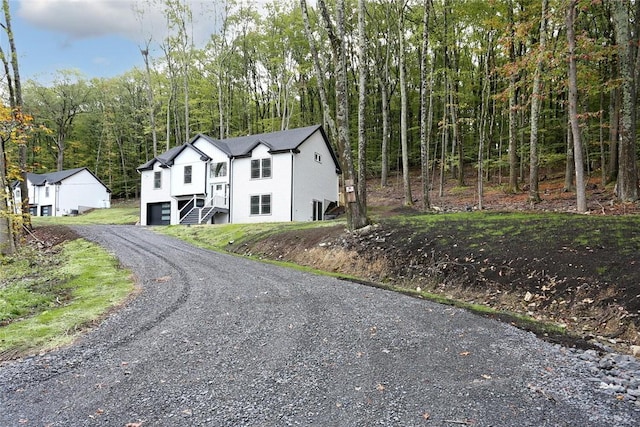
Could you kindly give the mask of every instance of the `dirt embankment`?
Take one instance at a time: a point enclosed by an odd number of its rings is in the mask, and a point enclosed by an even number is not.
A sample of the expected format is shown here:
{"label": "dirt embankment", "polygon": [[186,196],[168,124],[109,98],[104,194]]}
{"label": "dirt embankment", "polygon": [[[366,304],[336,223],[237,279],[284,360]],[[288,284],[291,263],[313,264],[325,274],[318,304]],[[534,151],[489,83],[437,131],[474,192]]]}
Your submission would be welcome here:
{"label": "dirt embankment", "polygon": [[[635,216],[619,215],[640,212],[638,204],[619,204],[610,192],[592,185],[589,192],[589,204],[593,215],[615,216],[616,232],[597,229],[603,225],[596,221],[576,221],[574,216],[550,225],[544,217],[536,216],[514,229],[512,220],[506,219],[501,223],[498,212],[573,212],[575,203],[572,194],[562,192],[557,181],[547,183],[541,188],[547,199],[536,205],[529,204],[525,193],[510,195],[495,190],[486,195],[485,209],[497,212],[490,225],[496,229],[474,235],[472,225],[466,220],[439,221],[437,229],[429,230],[412,226],[410,221],[395,222],[391,217],[416,215],[419,211],[404,207],[393,187],[381,188],[370,185],[369,202],[379,214],[375,225],[351,234],[340,226],[289,232],[233,249],[239,253],[247,253],[300,264],[413,290],[418,289],[471,303],[475,303],[561,325],[582,342],[601,343],[626,352],[638,351],[640,344],[640,234]],[[473,211],[473,189],[456,189],[457,194],[432,199],[432,204],[440,207],[440,211]],[[638,246],[636,251],[618,248],[621,235],[625,238],[633,238]],[[598,235],[597,242],[579,241],[578,235]],[[487,240],[487,234],[495,236]]]}

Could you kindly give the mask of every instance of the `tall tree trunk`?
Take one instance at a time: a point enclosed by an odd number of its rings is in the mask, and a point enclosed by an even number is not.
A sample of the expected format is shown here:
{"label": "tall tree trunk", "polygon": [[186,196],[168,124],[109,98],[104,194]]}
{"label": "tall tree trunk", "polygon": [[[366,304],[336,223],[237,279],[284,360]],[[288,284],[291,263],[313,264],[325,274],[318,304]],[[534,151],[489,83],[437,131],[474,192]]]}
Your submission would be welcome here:
{"label": "tall tree trunk", "polygon": [[618,168],[619,168],[618,155],[618,136],[620,120],[619,121],[620,105],[620,91],[617,89],[612,89],[610,93],[609,122],[609,158],[607,176],[608,174],[607,182],[612,182],[617,180]]}
{"label": "tall tree trunk", "polygon": [[[390,95],[389,86],[390,76],[389,76],[391,49],[388,41],[384,43],[385,55],[382,73],[379,73],[379,83],[381,95],[382,126],[381,147],[381,186],[384,187],[388,186],[389,158],[390,123]],[[386,12],[387,22],[389,19],[389,7],[387,7]]]}
{"label": "tall tree trunk", "polygon": [[[9,85],[10,100],[10,104],[14,111],[14,115],[19,115],[19,121],[22,122],[22,113],[23,103],[21,85],[21,79],[19,69],[18,57],[11,21],[10,5],[8,0],[3,0],[3,8],[5,19],[5,31],[8,38],[11,56],[11,67],[13,74],[12,80],[8,74],[7,77]],[[20,203],[22,222],[25,227],[30,230],[32,228],[29,210],[27,171],[27,147],[26,142],[19,142],[18,147],[18,163],[21,179],[19,184],[21,192],[21,199]],[[7,65],[4,70],[8,70]]]}
{"label": "tall tree trunk", "polygon": [[[430,189],[429,174],[429,153],[430,125],[429,114],[431,114],[431,104],[427,105],[427,90],[431,88],[430,93],[433,89],[433,61],[431,61],[432,65],[430,74],[431,80],[428,86],[427,81],[427,60],[429,33],[429,28],[430,0],[424,0],[422,45],[420,70],[421,74],[420,97],[420,129],[421,151],[421,172],[423,199],[422,209],[427,212],[430,208],[430,200],[429,193]],[[430,96],[429,100],[433,99]]]}
{"label": "tall tree trunk", "polygon": [[367,198],[366,179],[366,169],[367,162],[366,155],[367,151],[366,130],[365,122],[367,91],[366,92],[367,76],[367,39],[365,29],[365,18],[366,12],[364,0],[358,0],[358,52],[359,74],[359,79],[358,122],[358,192],[360,205],[364,212],[360,213],[366,216],[366,202]]}
{"label": "tall tree trunk", "polygon": [[[458,186],[462,187],[465,185],[464,178],[464,148],[460,136],[460,129],[458,123],[458,102],[456,78],[448,80],[449,84],[449,111],[451,116],[452,134],[452,169],[453,177],[457,178]],[[453,159],[457,154],[458,160],[457,167],[454,167]],[[454,68],[453,72],[457,74]]]}
{"label": "tall tree trunk", "polygon": [[[513,69],[509,77],[509,145],[508,149],[509,167],[509,178],[508,191],[514,193],[519,191],[518,178],[517,174],[518,168],[517,143],[517,89],[516,85],[518,77],[518,73]],[[516,60],[515,19],[513,15],[513,4],[510,4],[509,17],[511,26],[510,45],[510,60],[513,65]]]}
{"label": "tall tree trunk", "polygon": [[574,149],[571,126],[569,122],[569,118],[567,115],[566,147],[565,172],[565,180],[563,190],[565,192],[569,192],[574,191],[575,187],[574,182],[575,161],[574,158]]}
{"label": "tall tree trunk", "polygon": [[401,148],[403,179],[404,201],[404,206],[413,206],[413,201],[411,191],[409,164],[408,132],[407,113],[408,106],[405,56],[404,11],[406,5],[405,0],[398,0],[398,9],[397,13],[398,19],[398,29],[399,49],[398,56],[399,78],[401,101],[400,132],[401,140]]}
{"label": "tall tree trunk", "polygon": [[539,190],[539,181],[538,174],[539,170],[538,147],[538,137],[539,131],[538,124],[540,112],[541,96],[541,81],[544,64],[544,56],[546,45],[546,28],[547,18],[548,0],[542,0],[542,9],[540,25],[540,37],[532,90],[530,124],[531,122],[530,139],[530,162],[529,185],[529,201],[536,203],[541,201]]}
{"label": "tall tree trunk", "polygon": [[617,196],[623,201],[637,201],[639,196],[638,187],[638,176],[636,146],[636,80],[634,54],[631,43],[637,43],[637,40],[631,40],[629,1],[617,0],[612,2],[613,21],[617,39],[620,74],[622,81],[622,93],[620,122],[619,167],[617,181]]}
{"label": "tall tree trunk", "polygon": [[[322,20],[330,42],[335,75],[336,109],[335,127],[337,131],[337,144],[342,156],[341,160],[343,172],[347,176],[343,181],[343,188],[347,195],[347,182],[351,182],[353,186],[358,187],[356,171],[352,156],[349,134],[348,107],[348,87],[345,41],[345,0],[338,0],[336,7],[336,20],[335,29],[324,0],[318,0],[318,6],[322,16]],[[360,201],[358,192],[356,190],[353,195],[354,199],[347,202],[347,224],[350,229],[358,229],[368,224],[366,212]],[[320,69],[317,55],[314,59],[314,68],[317,73]],[[303,14],[307,13],[305,0],[300,0]],[[314,41],[309,28],[307,28],[307,34],[310,44]],[[321,74],[315,76],[319,81],[323,81]],[[305,26],[309,25],[307,15],[306,20]]]}
{"label": "tall tree trunk", "polygon": [[577,0],[570,0],[566,13],[566,18],[569,64],[568,81],[569,114],[571,131],[573,138],[576,180],[577,212],[586,212],[587,210],[583,155],[582,142],[577,107],[578,96],[577,83],[577,67],[575,53],[575,30],[574,26],[577,12],[576,7]]}
{"label": "tall tree trunk", "polygon": [[[448,133],[447,115],[446,100],[443,105],[442,126],[441,142],[440,161],[440,168],[439,197],[443,197],[444,195],[445,176],[446,164],[446,155],[448,143]],[[446,79],[448,79],[445,73],[445,82],[444,86],[447,87]]]}
{"label": "tall tree trunk", "polygon": [[327,94],[326,95],[324,76],[325,74],[320,65],[320,61],[319,56],[309,21],[309,17],[307,7],[306,0],[300,0],[301,8],[305,31],[309,45],[313,65],[317,83],[318,93],[323,111],[323,118],[329,129],[329,133],[334,141],[338,141],[338,133],[335,121],[331,114],[331,110]]}
{"label": "tall tree trunk", "polygon": [[8,203],[8,199],[3,195],[7,194],[11,194],[7,179],[7,173],[5,149],[5,143],[4,139],[0,139],[0,192],[3,192],[0,195],[0,255],[9,255],[15,252],[14,232]]}
{"label": "tall tree trunk", "polygon": [[158,154],[158,147],[157,132],[155,120],[155,104],[152,85],[151,78],[151,74],[149,64],[149,47],[150,41],[148,41],[145,49],[140,49],[142,55],[144,60],[146,73],[147,87],[148,116],[152,134],[153,153],[153,157],[156,157]]}
{"label": "tall tree trunk", "polygon": [[381,100],[382,120],[381,151],[381,186],[385,188],[388,184],[389,160],[389,141],[390,137],[389,132],[389,128],[390,128],[388,90],[386,81],[380,81]]}
{"label": "tall tree trunk", "polygon": [[484,148],[487,141],[487,122],[490,98],[490,81],[491,77],[489,64],[491,59],[492,45],[492,36],[491,32],[488,36],[487,51],[484,61],[484,74],[482,83],[481,100],[481,108],[479,128],[478,167],[477,175],[478,195],[478,209],[481,210],[484,208],[483,200],[484,180],[484,157]]}

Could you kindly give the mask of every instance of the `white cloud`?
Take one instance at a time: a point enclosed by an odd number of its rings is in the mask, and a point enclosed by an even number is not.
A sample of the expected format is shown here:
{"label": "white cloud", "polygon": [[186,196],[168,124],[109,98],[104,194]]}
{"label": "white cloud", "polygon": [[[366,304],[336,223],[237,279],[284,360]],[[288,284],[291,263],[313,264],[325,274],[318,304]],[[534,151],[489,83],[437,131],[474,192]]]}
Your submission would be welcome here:
{"label": "white cloud", "polygon": [[[119,35],[138,43],[151,37],[157,43],[167,36],[167,25],[162,6],[157,6],[157,0],[19,0],[20,6],[17,13],[26,21],[36,27],[62,34],[70,41],[112,35]],[[208,39],[213,30],[211,24],[217,2],[210,0],[188,0],[193,16],[193,37],[197,43]]]}

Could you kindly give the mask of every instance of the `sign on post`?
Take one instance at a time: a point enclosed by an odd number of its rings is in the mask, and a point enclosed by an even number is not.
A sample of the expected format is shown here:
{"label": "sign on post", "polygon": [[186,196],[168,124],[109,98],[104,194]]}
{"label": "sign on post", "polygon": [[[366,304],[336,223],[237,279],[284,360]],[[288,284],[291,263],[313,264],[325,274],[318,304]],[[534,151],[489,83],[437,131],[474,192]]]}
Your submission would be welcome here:
{"label": "sign on post", "polygon": [[353,180],[349,179],[350,180],[345,180],[345,190],[347,197],[347,201],[348,203],[352,203],[356,202],[356,197],[354,184]]}

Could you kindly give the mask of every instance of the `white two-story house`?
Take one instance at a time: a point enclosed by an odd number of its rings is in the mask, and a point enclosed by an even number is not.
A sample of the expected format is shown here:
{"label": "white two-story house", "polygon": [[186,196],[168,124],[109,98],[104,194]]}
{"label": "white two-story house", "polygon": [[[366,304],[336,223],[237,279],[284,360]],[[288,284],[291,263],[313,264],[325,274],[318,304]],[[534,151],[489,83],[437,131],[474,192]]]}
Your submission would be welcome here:
{"label": "white two-story house", "polygon": [[187,143],[169,150],[137,168],[141,175],[141,225],[274,222],[323,220],[327,211],[338,204],[340,167],[322,126],[311,126],[297,129],[219,140],[200,134]]}
{"label": "white two-story house", "polygon": [[[110,189],[88,169],[84,167],[41,174],[28,173],[27,177],[29,206],[30,214],[34,216],[55,216],[74,215],[93,208],[109,208],[111,203],[110,199],[111,193]],[[15,206],[20,207],[22,199],[18,182],[14,182],[13,187],[13,194]]]}

